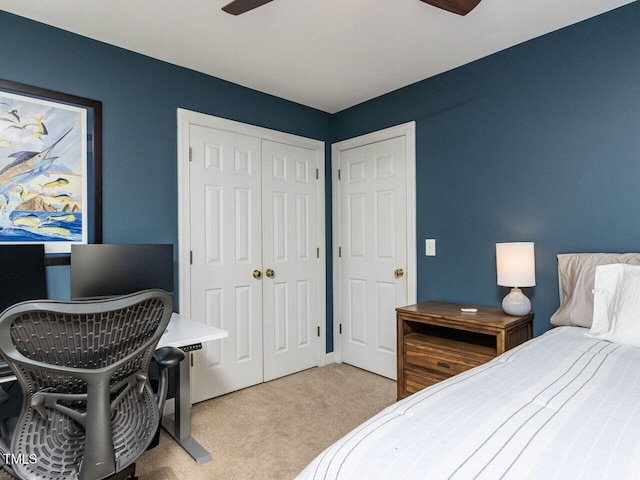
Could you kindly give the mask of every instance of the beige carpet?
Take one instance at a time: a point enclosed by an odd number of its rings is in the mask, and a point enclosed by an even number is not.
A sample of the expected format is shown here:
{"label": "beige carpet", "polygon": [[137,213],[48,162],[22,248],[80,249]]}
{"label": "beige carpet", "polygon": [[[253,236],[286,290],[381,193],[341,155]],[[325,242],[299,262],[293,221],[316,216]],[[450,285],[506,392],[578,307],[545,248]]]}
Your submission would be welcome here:
{"label": "beige carpet", "polygon": [[332,364],[324,367],[316,368],[239,391],[195,405],[192,410],[192,434],[212,455],[212,461],[199,466],[163,431],[159,446],[145,453],[137,463],[140,480],[210,479],[238,480],[253,479],[293,479],[306,465],[329,445],[365,420],[395,401],[396,382],[345,364]]}
{"label": "beige carpet", "polygon": [[[329,445],[365,420],[395,401],[396,382],[345,364],[332,364],[324,367],[312,369],[197,404],[192,409],[192,436],[212,454],[213,460],[200,466],[162,430],[159,446],[142,455],[136,464],[140,480],[167,480],[198,479],[202,480],[293,479],[306,465]],[[0,472],[1,480],[9,477]]]}

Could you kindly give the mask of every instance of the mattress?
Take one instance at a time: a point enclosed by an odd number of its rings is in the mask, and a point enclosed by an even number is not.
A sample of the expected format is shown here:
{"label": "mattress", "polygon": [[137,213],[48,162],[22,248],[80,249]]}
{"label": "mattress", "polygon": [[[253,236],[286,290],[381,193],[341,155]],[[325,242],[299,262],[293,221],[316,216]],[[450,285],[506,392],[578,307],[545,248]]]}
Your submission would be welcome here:
{"label": "mattress", "polygon": [[485,364],[432,386],[392,405],[355,429],[322,453],[299,475],[297,479],[516,479],[609,479],[640,478],[640,349],[599,340],[583,335],[589,329],[576,327],[558,327],[514,349]]}

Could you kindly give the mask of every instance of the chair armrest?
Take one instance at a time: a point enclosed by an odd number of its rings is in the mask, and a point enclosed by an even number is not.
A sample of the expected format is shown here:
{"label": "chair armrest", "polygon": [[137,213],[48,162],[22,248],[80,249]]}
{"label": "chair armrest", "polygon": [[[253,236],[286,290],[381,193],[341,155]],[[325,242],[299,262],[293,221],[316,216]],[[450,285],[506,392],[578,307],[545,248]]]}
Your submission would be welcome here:
{"label": "chair armrest", "polygon": [[153,358],[157,363],[160,370],[163,370],[177,366],[185,357],[185,353],[181,350],[175,347],[168,346],[157,349],[154,351]]}
{"label": "chair armrest", "polygon": [[181,350],[175,347],[163,347],[155,350],[153,357],[158,366],[160,375],[158,389],[156,395],[156,399],[161,416],[163,411],[168,389],[168,369],[172,367],[177,367],[181,361],[185,360],[185,353]]}

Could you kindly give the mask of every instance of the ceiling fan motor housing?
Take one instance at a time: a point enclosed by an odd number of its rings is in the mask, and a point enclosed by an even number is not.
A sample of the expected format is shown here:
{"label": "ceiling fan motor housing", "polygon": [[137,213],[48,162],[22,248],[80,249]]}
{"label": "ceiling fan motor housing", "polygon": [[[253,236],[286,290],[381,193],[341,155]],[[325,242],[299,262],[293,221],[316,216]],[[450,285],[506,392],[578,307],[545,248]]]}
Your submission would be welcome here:
{"label": "ceiling fan motor housing", "polygon": [[421,0],[425,3],[429,4],[456,14],[464,16],[476,7],[480,2],[480,0]]}

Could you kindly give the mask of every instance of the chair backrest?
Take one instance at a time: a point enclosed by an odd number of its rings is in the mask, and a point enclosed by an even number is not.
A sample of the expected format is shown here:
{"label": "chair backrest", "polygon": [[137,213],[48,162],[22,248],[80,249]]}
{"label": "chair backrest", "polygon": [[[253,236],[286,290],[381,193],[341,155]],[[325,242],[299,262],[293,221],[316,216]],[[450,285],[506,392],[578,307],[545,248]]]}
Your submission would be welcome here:
{"label": "chair backrest", "polygon": [[25,478],[54,479],[95,479],[119,472],[135,461],[153,439],[160,420],[160,414],[147,374],[152,355],[170,320],[172,309],[171,296],[160,290],[149,290],[131,295],[93,302],[69,302],[45,301],[20,303],[6,310],[0,318],[0,352],[12,367],[24,393],[24,402],[11,442],[10,450],[13,457],[27,460],[13,465],[14,472]]}

